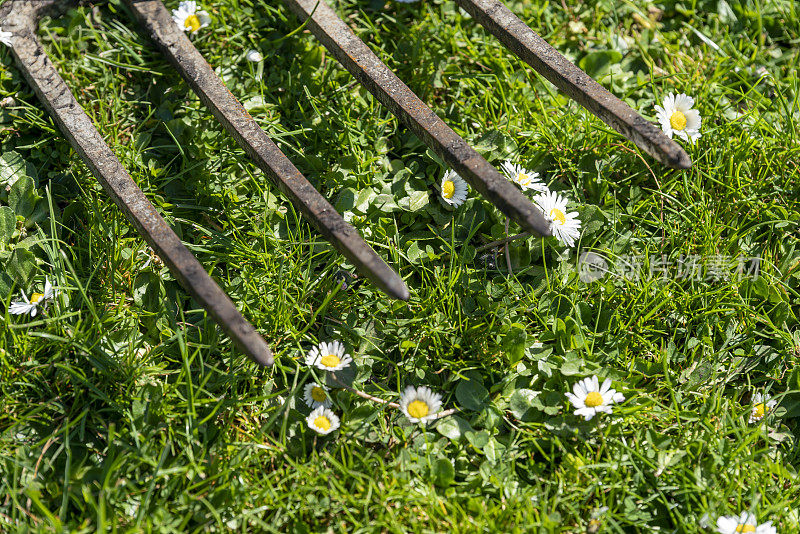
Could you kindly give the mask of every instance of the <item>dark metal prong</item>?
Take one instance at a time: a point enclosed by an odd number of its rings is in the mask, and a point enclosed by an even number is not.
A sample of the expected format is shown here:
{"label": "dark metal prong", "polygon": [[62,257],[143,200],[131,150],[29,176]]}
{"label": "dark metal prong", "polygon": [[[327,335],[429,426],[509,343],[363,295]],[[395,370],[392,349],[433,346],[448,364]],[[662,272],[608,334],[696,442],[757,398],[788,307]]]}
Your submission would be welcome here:
{"label": "dark metal prong", "polygon": [[308,27],[339,62],[366,88],[442,159],[486,198],[525,229],[544,236],[551,235],[550,225],[542,213],[519,189],[500,173],[448,126],[393,73],[350,29],[323,0],[284,0],[285,4],[303,21],[308,21]]}
{"label": "dark metal prong", "polygon": [[267,344],[250,323],[242,316],[233,303],[214,281],[160,215],[139,188],[104,141],[59,74],[36,36],[37,23],[44,10],[54,7],[65,7],[69,2],[46,0],[9,0],[0,7],[0,19],[3,23],[3,29],[12,33],[12,52],[20,69],[42,103],[61,131],[129,221],[156,251],[183,286],[208,312],[244,353],[259,365],[265,366],[273,364],[273,355]]}
{"label": "dark metal prong", "polygon": [[176,25],[160,0],[125,0],[134,14],[160,49],[228,132],[256,163],[329,242],[355,265],[356,269],[391,297],[403,300],[409,299],[409,291],[401,277],[383,261],[379,255],[363,240],[355,228],[344,220],[331,205],[308,181],[288,159],[231,93],[187,37]]}
{"label": "dark metal prong", "polygon": [[499,0],[455,0],[459,5],[503,43],[507,47],[558,88],[599,118],[633,142],[641,149],[665,165],[681,169],[691,168],[691,159],[682,147],[663,133],[659,128],[609,92],[579,68],[569,61],[522,21]]}

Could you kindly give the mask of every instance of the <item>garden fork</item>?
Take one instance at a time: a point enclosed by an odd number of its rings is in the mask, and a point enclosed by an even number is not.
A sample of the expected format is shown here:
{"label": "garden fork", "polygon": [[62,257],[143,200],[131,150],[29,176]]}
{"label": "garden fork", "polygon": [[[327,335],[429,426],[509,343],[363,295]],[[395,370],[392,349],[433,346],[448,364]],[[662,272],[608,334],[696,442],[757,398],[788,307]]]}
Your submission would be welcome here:
{"label": "garden fork", "polygon": [[4,30],[12,33],[11,50],[25,77],[60,129],[106,191],[144,238],[156,251],[183,286],[209,313],[245,354],[261,366],[273,364],[273,355],[268,345],[249,322],[240,314],[233,303],[209,275],[156,210],[111,151],[76,100],[50,60],[36,34],[39,17],[48,14],[56,15],[66,6],[63,0],[11,0],[0,5],[0,21]]}

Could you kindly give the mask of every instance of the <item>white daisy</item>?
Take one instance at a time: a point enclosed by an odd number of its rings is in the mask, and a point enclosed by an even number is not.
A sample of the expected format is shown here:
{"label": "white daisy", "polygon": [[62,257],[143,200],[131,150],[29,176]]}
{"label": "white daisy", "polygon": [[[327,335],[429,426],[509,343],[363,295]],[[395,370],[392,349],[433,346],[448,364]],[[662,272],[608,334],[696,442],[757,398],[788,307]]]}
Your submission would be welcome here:
{"label": "white daisy", "polygon": [[24,291],[21,292],[23,301],[12,301],[8,310],[12,315],[29,314],[34,318],[37,314],[40,307],[44,307],[47,301],[55,297],[56,291],[50,283],[48,278],[46,279],[43,293],[34,293],[29,300]]}
{"label": "white daisy", "polygon": [[567,199],[557,193],[549,191],[538,195],[533,199],[545,216],[550,222],[551,229],[556,238],[567,246],[570,247],[574,246],[575,241],[580,235],[581,221],[577,218],[578,212],[567,212]]}
{"label": "white daisy", "polygon": [[254,49],[249,49],[246,55],[246,59],[251,62],[255,63],[259,62],[263,60],[263,58],[262,54],[258,51]]}
{"label": "white daisy", "polygon": [[399,404],[402,411],[409,421],[413,423],[421,422],[425,423],[436,419],[442,404],[441,399],[441,395],[433,392],[430,388],[423,386],[416,388],[412,386],[408,386],[404,391],[400,398]]}
{"label": "white daisy", "polygon": [[596,375],[590,378],[586,378],[580,381],[573,386],[573,393],[566,393],[567,399],[574,405],[576,409],[574,413],[584,417],[587,421],[593,418],[597,414],[603,412],[610,414],[612,411],[611,404],[623,402],[625,399],[622,394],[611,388],[611,379],[606,379],[603,383],[601,388],[599,381]]}
{"label": "white daisy", "polygon": [[329,409],[323,406],[319,406],[310,413],[306,419],[309,428],[310,428],[322,435],[327,435],[339,428],[340,424],[339,418]]}
{"label": "white daisy", "polygon": [[701,118],[699,111],[692,109],[694,102],[693,98],[685,94],[674,95],[670,93],[664,98],[663,106],[655,105],[657,119],[661,125],[663,131],[671,138],[673,134],[684,139],[692,142],[700,138]]}
{"label": "white daisy", "polygon": [[310,366],[315,366],[320,369],[328,371],[337,371],[348,367],[352,361],[351,357],[345,353],[345,347],[341,342],[337,341],[331,342],[323,342],[310,350],[306,357],[306,364]]}
{"label": "white daisy", "polygon": [[307,406],[313,409],[317,408],[321,406],[325,408],[330,407],[332,403],[327,393],[328,388],[323,385],[312,383],[307,383],[304,389],[304,395],[303,399]]}
{"label": "white daisy", "polygon": [[771,521],[759,525],[754,515],[748,512],[742,512],[739,517],[733,516],[723,516],[718,518],[717,523],[717,532],[720,534],[735,534],[744,533],[767,534],[777,534],[776,527],[773,526]]}
{"label": "white daisy", "polygon": [[763,419],[777,404],[777,400],[772,400],[770,396],[759,393],[755,393],[752,400],[753,407],[749,419],[750,424],[754,423]]}
{"label": "white daisy", "polygon": [[502,163],[502,169],[510,180],[520,186],[523,191],[531,190],[544,193],[548,191],[547,187],[539,178],[539,174],[528,170],[519,165],[515,165],[508,161]]}
{"label": "white daisy", "polygon": [[11,42],[12,34],[12,33],[7,31],[3,31],[1,27],[0,28],[0,43],[10,47],[12,46],[12,40]]}
{"label": "white daisy", "polygon": [[457,207],[464,203],[467,197],[468,188],[467,184],[456,172],[451,169],[446,172],[442,179],[441,186],[441,195],[444,202],[454,207]]}
{"label": "white daisy", "polygon": [[211,19],[207,12],[203,10],[197,10],[197,2],[193,0],[185,0],[180,3],[178,8],[172,11],[172,16],[173,20],[178,26],[182,30],[186,32],[195,32],[202,28],[206,27],[210,24]]}

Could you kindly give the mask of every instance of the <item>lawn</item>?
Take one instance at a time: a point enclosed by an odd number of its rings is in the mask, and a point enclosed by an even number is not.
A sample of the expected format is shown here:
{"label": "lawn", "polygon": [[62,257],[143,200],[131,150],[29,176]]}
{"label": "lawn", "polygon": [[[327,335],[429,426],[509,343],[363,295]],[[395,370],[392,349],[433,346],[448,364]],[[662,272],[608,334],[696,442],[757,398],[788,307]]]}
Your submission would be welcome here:
{"label": "lawn", "polygon": [[[444,164],[347,73],[279,1],[200,0],[212,21],[190,37],[231,90],[289,158],[405,280],[412,295],[407,302],[391,300],[362,277],[310,225],[234,142],[133,21],[121,0],[93,1],[39,27],[49,55],[113,151],[171,226],[275,351],[275,366],[261,369],[247,359],[192,299],[114,205],[36,99],[5,47],[0,45],[0,472],[0,532],[26,532],[717,532],[717,519],[749,512],[781,533],[800,532],[800,79],[800,10],[793,0],[591,0],[587,2],[512,1],[505,4],[575,63],[651,121],[668,93],[691,95],[703,120],[696,142],[675,138],[693,158],[690,170],[662,166],[548,83],[450,1],[341,0],[332,4],[341,17],[448,124],[498,168],[507,160],[536,172],[548,187],[567,198],[581,221],[581,236],[572,248],[555,239],[525,236],[497,244],[522,230],[472,188],[464,204],[453,209],[441,199]],[[426,424],[411,423],[401,411],[353,392],[396,403],[407,386],[429,386],[455,414]],[[625,400],[586,422],[566,396],[577,382],[593,376],[609,380]],[[341,428],[321,436],[307,426],[304,386],[325,380]],[[354,360],[339,384],[305,360],[312,346],[340,340]],[[11,303],[41,290],[48,279],[58,293],[37,316],[9,314]],[[586,269],[587,252],[606,270]],[[246,59],[251,48],[263,56],[259,62]]]}

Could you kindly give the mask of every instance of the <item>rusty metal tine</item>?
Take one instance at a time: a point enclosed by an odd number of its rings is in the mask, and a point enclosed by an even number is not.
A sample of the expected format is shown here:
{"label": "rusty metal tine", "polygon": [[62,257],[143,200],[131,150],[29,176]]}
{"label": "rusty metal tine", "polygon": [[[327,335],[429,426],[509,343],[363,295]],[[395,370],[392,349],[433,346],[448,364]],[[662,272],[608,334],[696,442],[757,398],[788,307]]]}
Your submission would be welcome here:
{"label": "rusty metal tine", "polygon": [[228,297],[219,287],[155,209],[106,144],[61,77],[36,36],[37,21],[45,9],[64,7],[64,0],[9,0],[0,7],[0,18],[3,22],[3,29],[12,33],[12,52],[20,69],[46,109],[58,125],[61,131],[101,184],[105,190],[149,244],[154,248],[186,290],[201,304],[244,353],[259,365],[265,366],[273,364],[273,355],[267,344],[250,323],[242,316]]}
{"label": "rusty metal tine", "polygon": [[544,236],[551,235],[550,227],[542,212],[514,185],[500,173],[448,126],[394,74],[350,29],[323,0],[284,0],[285,4],[304,22],[308,20],[308,27],[330,52],[352,75],[449,165],[478,191],[523,228]]}
{"label": "rusty metal tine", "polygon": [[458,4],[496,37],[509,49],[571,98],[630,140],[661,163],[674,168],[687,169],[691,167],[691,159],[681,146],[667,136],[656,126],[608,91],[557,51],[522,21],[499,0],[455,0]]}
{"label": "rusty metal tine", "polygon": [[127,4],[153,40],[200,98],[244,150],[315,226],[325,238],[353,263],[360,272],[391,297],[403,300],[409,299],[409,291],[401,277],[384,262],[381,258],[341,216],[288,159],[231,93],[187,37],[176,25],[160,0],[126,0]]}

